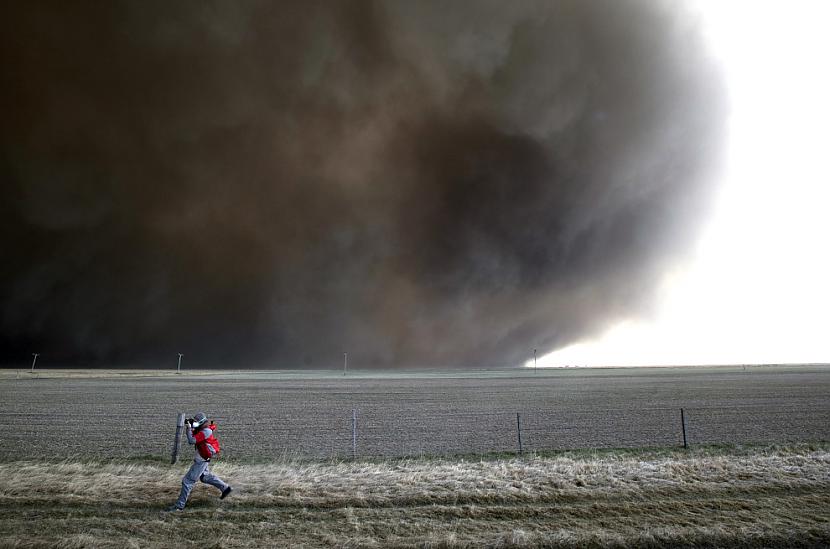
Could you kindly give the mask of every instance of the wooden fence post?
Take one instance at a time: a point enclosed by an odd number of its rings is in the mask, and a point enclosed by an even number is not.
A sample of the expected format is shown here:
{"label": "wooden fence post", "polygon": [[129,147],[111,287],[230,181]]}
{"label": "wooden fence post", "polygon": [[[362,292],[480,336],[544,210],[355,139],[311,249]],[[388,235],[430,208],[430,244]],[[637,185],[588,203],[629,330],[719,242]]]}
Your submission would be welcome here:
{"label": "wooden fence post", "polygon": [[684,448],[688,448],[687,440],[686,427],[686,423],[684,409],[682,408],[680,409],[681,415],[681,422],[683,438],[683,446]]}
{"label": "wooden fence post", "polygon": [[171,464],[175,464],[177,462],[179,450],[180,445],[181,435],[184,425],[185,413],[179,413],[177,419],[177,423],[173,447],[172,449]]}

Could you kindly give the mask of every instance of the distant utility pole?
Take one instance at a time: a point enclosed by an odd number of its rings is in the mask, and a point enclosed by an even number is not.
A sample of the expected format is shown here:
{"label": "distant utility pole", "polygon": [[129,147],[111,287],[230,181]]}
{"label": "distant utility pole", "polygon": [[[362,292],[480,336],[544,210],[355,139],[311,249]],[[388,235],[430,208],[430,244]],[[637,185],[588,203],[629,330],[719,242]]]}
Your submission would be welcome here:
{"label": "distant utility pole", "polygon": [[537,365],[537,349],[534,349],[534,371],[536,371]]}
{"label": "distant utility pole", "polygon": [[349,355],[345,352],[343,353],[344,359],[344,366],[343,375],[345,376],[347,372],[348,356]]}
{"label": "distant utility pole", "polygon": [[32,356],[33,356],[33,360],[31,370],[31,372],[34,372],[36,362],[39,355],[39,353],[33,353]]}
{"label": "distant utility pole", "polygon": [[182,353],[178,353],[178,360],[177,369],[177,373],[181,373],[180,372],[181,363],[183,355]]}

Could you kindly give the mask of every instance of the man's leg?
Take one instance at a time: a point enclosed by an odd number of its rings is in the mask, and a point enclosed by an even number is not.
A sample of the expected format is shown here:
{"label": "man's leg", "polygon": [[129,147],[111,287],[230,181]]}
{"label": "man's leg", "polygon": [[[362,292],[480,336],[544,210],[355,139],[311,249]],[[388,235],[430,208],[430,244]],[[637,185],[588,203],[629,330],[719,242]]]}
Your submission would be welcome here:
{"label": "man's leg", "polygon": [[220,489],[223,493],[228,486],[226,483],[212,472],[208,464],[207,463],[199,479],[204,483],[211,485]]}
{"label": "man's leg", "polygon": [[182,479],[182,486],[180,494],[175,506],[180,509],[184,509],[192,489],[195,484],[199,479],[202,473],[207,466],[207,462],[194,461],[187,473],[186,473]]}

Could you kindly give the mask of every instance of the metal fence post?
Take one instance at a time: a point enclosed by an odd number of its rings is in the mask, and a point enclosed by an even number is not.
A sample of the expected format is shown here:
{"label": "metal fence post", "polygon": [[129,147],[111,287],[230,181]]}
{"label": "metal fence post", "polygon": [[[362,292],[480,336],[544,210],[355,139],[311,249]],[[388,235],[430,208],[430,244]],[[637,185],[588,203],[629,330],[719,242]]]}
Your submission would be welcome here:
{"label": "metal fence post", "polygon": [[357,422],[356,409],[353,409],[352,425],[353,445],[353,459],[356,459],[356,450],[357,428]]}
{"label": "metal fence post", "polygon": [[683,446],[684,448],[688,448],[687,440],[686,427],[686,423],[684,409],[682,408],[680,409],[681,415],[681,422],[683,438]]}
{"label": "metal fence post", "polygon": [[522,439],[521,426],[520,413],[516,413],[517,424],[518,446],[518,454],[522,456],[523,450]]}

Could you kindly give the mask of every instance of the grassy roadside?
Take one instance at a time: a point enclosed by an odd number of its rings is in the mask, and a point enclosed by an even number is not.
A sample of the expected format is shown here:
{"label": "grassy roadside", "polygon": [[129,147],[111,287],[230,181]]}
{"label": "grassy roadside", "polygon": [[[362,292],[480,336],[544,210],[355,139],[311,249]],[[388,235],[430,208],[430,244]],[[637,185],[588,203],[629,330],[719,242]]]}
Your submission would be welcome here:
{"label": "grassy roadside", "polygon": [[825,547],[830,543],[830,443],[785,446],[699,448],[688,451],[667,449],[611,451],[578,451],[518,458],[502,456],[343,462],[313,462],[285,459],[268,462],[218,462],[214,470],[236,487],[233,495],[221,503],[212,487],[197,486],[186,512],[169,517],[159,511],[174,500],[186,463],[173,466],[147,459],[108,461],[21,461],[0,463],[0,547],[60,546],[67,547],[275,546],[518,547],[659,546]]}

